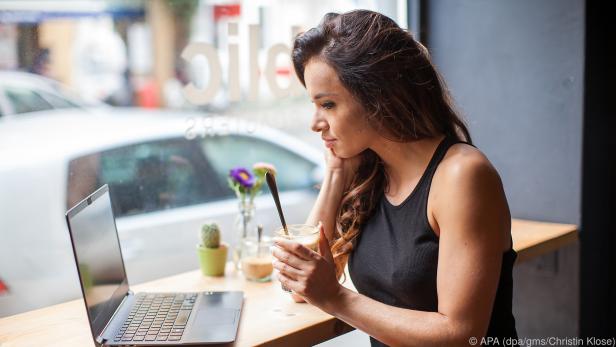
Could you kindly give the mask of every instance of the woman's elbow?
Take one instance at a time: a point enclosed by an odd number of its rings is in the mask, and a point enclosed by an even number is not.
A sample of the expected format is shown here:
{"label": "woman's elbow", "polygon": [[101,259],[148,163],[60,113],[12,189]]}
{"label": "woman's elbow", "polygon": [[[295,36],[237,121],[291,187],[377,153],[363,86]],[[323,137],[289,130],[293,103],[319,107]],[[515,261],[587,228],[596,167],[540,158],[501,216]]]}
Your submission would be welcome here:
{"label": "woman's elbow", "polygon": [[482,339],[485,335],[487,330],[487,324],[478,324],[478,322],[467,319],[459,320],[453,320],[449,319],[447,332],[444,336],[445,340],[443,344],[445,346],[463,346],[467,347],[481,344]]}

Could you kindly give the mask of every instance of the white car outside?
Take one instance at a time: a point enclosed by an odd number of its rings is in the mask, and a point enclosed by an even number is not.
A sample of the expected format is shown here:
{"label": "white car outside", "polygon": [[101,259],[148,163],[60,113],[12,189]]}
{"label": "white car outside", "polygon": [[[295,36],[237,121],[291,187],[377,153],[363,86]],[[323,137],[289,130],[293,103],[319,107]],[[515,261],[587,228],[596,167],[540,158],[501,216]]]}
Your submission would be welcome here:
{"label": "white car outside", "polygon": [[64,86],[58,82],[48,78],[34,74],[18,71],[0,70],[0,119],[9,117],[13,117],[33,112],[52,110],[57,109],[76,108],[84,110],[92,108],[105,108],[109,106],[101,102],[93,100],[86,100],[73,94]]}
{"label": "white car outside", "polygon": [[[81,297],[64,214],[71,205],[106,182],[100,180],[100,174],[74,164],[92,157],[102,162],[107,154],[138,153],[151,144],[160,144],[163,152],[170,148],[165,141],[181,144],[189,143],[204,147],[203,155],[212,163],[246,165],[255,161],[269,161],[276,165],[280,175],[281,199],[288,223],[302,223],[316,199],[316,190],[311,188],[323,175],[323,154],[314,148],[275,129],[229,118],[205,118],[201,113],[188,114],[169,111],[146,111],[110,108],[108,112],[84,113],[78,110],[47,111],[0,121],[0,278],[9,286],[9,295],[0,296],[0,317]],[[223,241],[235,244],[234,220],[238,210],[238,201],[227,186],[225,195],[207,202],[187,203],[181,206],[115,215],[129,280],[131,284],[198,268],[195,246],[199,229],[205,221],[215,220],[221,225]],[[257,222],[264,224],[266,232],[274,230],[280,224],[271,195],[263,194],[255,199]],[[222,177],[229,168],[217,167],[213,175],[197,172],[194,176],[219,188]],[[207,120],[207,134],[188,133],[192,141],[186,138],[187,130],[204,130],[195,128],[196,120]],[[133,164],[131,160],[125,165],[118,162],[114,176]],[[124,180],[116,185],[116,198],[121,199]],[[258,147],[266,148],[261,157]],[[110,183],[113,198],[114,184]]]}

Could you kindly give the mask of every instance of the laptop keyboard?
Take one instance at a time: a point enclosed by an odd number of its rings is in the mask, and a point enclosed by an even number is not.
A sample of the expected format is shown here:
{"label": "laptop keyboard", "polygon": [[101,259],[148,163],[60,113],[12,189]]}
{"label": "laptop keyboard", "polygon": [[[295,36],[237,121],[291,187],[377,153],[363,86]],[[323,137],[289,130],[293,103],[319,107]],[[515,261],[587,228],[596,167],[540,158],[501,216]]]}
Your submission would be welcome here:
{"label": "laptop keyboard", "polygon": [[197,293],[138,293],[135,297],[135,303],[130,313],[118,333],[114,338],[114,342],[168,341],[178,341],[181,339],[194,304],[197,297]]}

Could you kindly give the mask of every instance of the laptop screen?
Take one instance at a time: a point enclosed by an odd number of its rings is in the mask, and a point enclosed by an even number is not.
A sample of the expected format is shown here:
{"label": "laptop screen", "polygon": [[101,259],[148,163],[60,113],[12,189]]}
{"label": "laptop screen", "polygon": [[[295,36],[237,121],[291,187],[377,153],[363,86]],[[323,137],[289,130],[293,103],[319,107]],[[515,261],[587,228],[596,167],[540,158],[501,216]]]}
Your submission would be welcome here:
{"label": "laptop screen", "polygon": [[95,338],[101,333],[128,291],[128,285],[118,237],[107,184],[68,211],[66,215],[83,293],[93,334]]}

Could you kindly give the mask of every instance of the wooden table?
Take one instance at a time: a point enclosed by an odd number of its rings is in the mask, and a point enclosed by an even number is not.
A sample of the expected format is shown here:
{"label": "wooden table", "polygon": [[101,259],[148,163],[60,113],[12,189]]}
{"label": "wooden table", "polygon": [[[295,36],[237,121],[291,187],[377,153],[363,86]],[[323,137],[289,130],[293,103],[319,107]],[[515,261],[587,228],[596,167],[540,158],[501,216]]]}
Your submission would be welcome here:
{"label": "wooden table", "polygon": [[[288,294],[281,291],[279,282],[260,283],[248,282],[229,265],[227,275],[221,278],[203,277],[199,271],[193,271],[131,287],[135,291],[172,291],[241,290],[245,291],[245,302],[241,317],[237,339],[233,346],[311,346],[352,330],[350,326],[310,305],[294,303]],[[83,300],[80,299],[0,319],[0,347],[19,346],[93,346]],[[553,251],[575,241],[577,237],[577,227],[573,225],[548,223],[519,220],[512,220],[512,234],[515,248],[518,253],[518,262],[522,262],[545,253]],[[344,286],[354,289],[352,283],[348,279]]]}
{"label": "wooden table", "polygon": [[578,237],[577,225],[551,223],[514,219],[512,221],[512,235],[514,248],[518,254],[516,264],[556,250],[572,243],[576,241]]}

